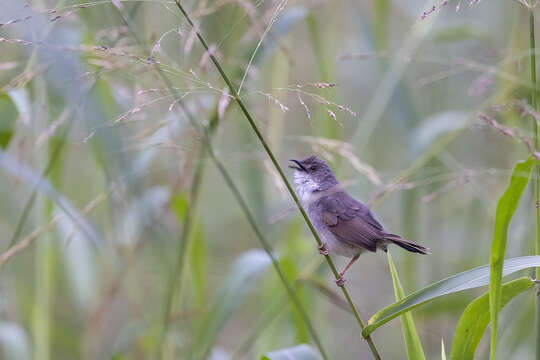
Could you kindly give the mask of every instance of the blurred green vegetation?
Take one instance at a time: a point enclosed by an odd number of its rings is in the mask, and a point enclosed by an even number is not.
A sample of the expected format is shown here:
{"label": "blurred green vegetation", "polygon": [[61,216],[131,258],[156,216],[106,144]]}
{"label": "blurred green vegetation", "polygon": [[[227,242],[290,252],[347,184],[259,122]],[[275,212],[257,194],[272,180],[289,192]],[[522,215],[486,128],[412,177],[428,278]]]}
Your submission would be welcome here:
{"label": "blurred green vegetation", "polygon": [[[276,171],[192,30],[173,1],[155,0],[139,1],[5,0],[0,3],[0,279],[0,358],[11,359],[320,359],[314,332],[331,359],[361,359],[373,357],[349,308]],[[347,288],[365,322],[383,308],[439,280],[490,262],[497,202],[508,185],[514,165],[532,154],[526,142],[535,138],[532,126],[536,113],[531,106],[529,11],[521,2],[328,1],[191,1],[182,2],[228,75],[284,169],[289,158],[316,154],[328,160],[349,192],[373,207],[387,228],[431,249],[432,255],[419,257],[393,248],[390,270],[384,254],[363,255],[347,274]],[[450,358],[459,358],[457,349],[482,360],[489,357],[487,286],[438,298],[403,316],[402,328],[396,318],[371,332],[382,359],[440,358],[442,341]],[[535,352],[534,289],[525,276],[533,271],[523,270],[503,279],[498,307],[498,359],[533,358]],[[497,223],[496,238],[507,237],[498,260],[534,254],[534,199],[531,185],[523,192],[515,213]],[[226,169],[278,262],[271,262],[215,159]],[[293,287],[300,305],[292,303],[276,268]],[[462,337],[476,317],[481,317],[473,340]],[[332,256],[340,269],[348,260]],[[300,309],[306,309],[313,330]],[[211,138],[212,154],[204,145]]]}

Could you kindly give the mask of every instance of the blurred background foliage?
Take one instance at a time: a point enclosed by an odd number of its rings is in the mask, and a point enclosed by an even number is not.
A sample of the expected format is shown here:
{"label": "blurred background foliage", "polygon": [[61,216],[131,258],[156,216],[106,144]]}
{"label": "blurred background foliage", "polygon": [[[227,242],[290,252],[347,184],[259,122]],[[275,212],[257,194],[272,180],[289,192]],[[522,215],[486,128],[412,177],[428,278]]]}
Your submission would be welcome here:
{"label": "blurred background foliage", "polygon": [[[191,28],[172,1],[135,1],[3,0],[0,4],[0,226],[0,348],[5,359],[178,359],[238,359],[281,358],[274,350],[311,342],[308,328],[288,298],[284,288],[234,197],[211,161],[187,116],[206,128],[216,154],[234,180],[306,309],[331,359],[358,359],[372,356],[358,328],[283,185]],[[229,74],[281,164],[316,153],[327,159],[351,194],[374,206],[384,226],[432,249],[432,256],[422,257],[391,249],[405,294],[455,273],[488,263],[496,202],[506,186],[514,163],[529,156],[525,145],[476,117],[479,112],[489,113],[495,120],[532,138],[531,124],[518,102],[527,97],[530,87],[528,57],[528,11],[517,2],[341,1],[205,0],[184,2],[219,60]],[[412,312],[427,359],[440,357],[442,338],[448,350],[461,313],[472,299],[485,292],[485,288],[442,298]],[[364,255],[348,274],[348,288],[364,320],[394,300],[393,284],[385,255]],[[519,295],[500,313],[499,358],[532,358],[533,349],[533,296]],[[510,226],[507,255],[511,257],[533,254],[534,234],[532,189],[527,189]],[[393,320],[372,335],[384,359],[406,358],[399,321]],[[484,336],[475,355],[483,359],[488,357],[489,341]],[[157,68],[168,78],[179,101],[170,94]],[[300,346],[291,350],[312,356],[311,349]],[[346,259],[334,258],[340,268]]]}

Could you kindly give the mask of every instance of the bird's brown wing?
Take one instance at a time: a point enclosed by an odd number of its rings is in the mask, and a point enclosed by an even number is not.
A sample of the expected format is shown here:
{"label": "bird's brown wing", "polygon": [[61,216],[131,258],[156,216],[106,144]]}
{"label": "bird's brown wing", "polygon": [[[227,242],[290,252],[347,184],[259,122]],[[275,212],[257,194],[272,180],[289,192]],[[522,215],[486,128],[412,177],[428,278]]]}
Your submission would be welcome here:
{"label": "bird's brown wing", "polygon": [[354,246],[360,246],[370,251],[376,251],[377,241],[383,239],[385,234],[384,229],[367,206],[355,200],[344,191],[340,191],[327,196],[321,197],[315,204],[319,209],[322,221],[326,224],[329,230],[340,240]]}

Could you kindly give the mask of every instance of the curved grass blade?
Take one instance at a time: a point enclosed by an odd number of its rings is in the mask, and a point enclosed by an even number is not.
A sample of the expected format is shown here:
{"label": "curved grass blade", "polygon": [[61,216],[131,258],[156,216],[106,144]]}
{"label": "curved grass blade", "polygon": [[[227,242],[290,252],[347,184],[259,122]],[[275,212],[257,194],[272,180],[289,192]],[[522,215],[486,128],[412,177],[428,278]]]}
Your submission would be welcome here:
{"label": "curved grass blade", "polygon": [[[452,345],[450,357],[451,360],[470,360],[474,359],[474,353],[481,339],[490,320],[489,299],[489,292],[486,293],[472,301],[465,309],[460,319],[456,328]],[[502,296],[499,311],[511,300],[516,296],[534,285],[534,281],[527,277],[524,277],[507,283],[502,286]]]}
{"label": "curved grass blade", "polygon": [[421,154],[433,144],[441,137],[446,134],[466,128],[472,115],[473,114],[467,112],[454,110],[455,111],[446,111],[440,112],[424,120],[414,132],[414,150],[417,154]]}
{"label": "curved grass blade", "polygon": [[294,347],[273,351],[262,356],[260,360],[320,360],[320,357],[312,347],[305,344],[294,346]]}
{"label": "curved grass blade", "polygon": [[245,296],[257,285],[259,278],[272,262],[269,256],[263,250],[251,250],[241,255],[229,273],[218,291],[214,301],[209,310],[202,319],[199,327],[194,338],[192,353],[194,359],[200,359],[204,357],[212,347],[219,333],[223,328],[228,320],[241,305]]}
{"label": "curved grass blade", "polygon": [[[449,277],[426,287],[377,312],[369,321],[362,334],[366,336],[370,334],[377,328],[400,315],[428,302],[445,295],[479,287],[484,286],[489,284],[489,265],[484,265]],[[504,262],[502,275],[505,276],[521,270],[540,266],[540,256],[525,256],[505,260]]]}
{"label": "curved grass blade", "polygon": [[[357,153],[363,153],[379,121],[390,103],[395,90],[410,64],[403,60],[415,53],[422,43],[424,38],[431,34],[431,30],[435,22],[438,12],[427,18],[414,24],[406,35],[401,45],[376,89],[375,88],[370,102],[364,110],[363,118],[359,122],[354,134],[350,142],[356,146]],[[430,6],[430,1],[426,1],[426,6]]]}
{"label": "curved grass blade", "polygon": [[513,215],[516,209],[522,194],[529,181],[529,177],[532,166],[538,162],[530,157],[528,160],[517,163],[513,170],[510,182],[506,190],[499,200],[497,206],[494,232],[490,255],[490,267],[489,302],[491,329],[490,352],[490,359],[495,359],[497,340],[498,318],[498,310],[501,306],[501,294],[502,270],[506,247],[508,226]]}
{"label": "curved grass blade", "polygon": [[[405,342],[408,358],[409,359],[425,359],[425,355],[417,332],[413,318],[411,313],[406,313],[401,316],[402,331]],[[391,256],[390,252],[387,252],[388,261],[393,283],[395,296],[397,301],[401,300],[405,295],[394,263]]]}
{"label": "curved grass blade", "polygon": [[36,174],[34,170],[27,166],[20,163],[8,153],[0,151],[0,167],[13,176],[18,178],[28,186],[32,188],[36,188],[39,192],[46,194],[56,205],[65,212],[68,217],[72,220],[74,224],[80,228],[85,237],[92,241],[94,245],[98,246],[102,243],[100,236],[90,223],[71,203],[65,196],[54,189],[48,180]]}

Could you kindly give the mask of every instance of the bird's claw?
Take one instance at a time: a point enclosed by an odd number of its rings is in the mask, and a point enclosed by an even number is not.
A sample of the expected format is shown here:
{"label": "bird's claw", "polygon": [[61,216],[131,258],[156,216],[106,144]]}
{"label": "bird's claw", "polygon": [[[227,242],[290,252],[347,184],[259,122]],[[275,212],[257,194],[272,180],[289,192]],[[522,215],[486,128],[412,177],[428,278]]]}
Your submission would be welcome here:
{"label": "bird's claw", "polygon": [[322,243],[319,247],[318,245],[318,250],[321,255],[328,255],[329,253],[329,251],[327,247],[326,243]]}
{"label": "bird's claw", "polygon": [[347,280],[343,277],[344,276],[340,274],[339,279],[338,277],[335,281],[337,286],[339,287],[343,287],[345,285],[346,281]]}

